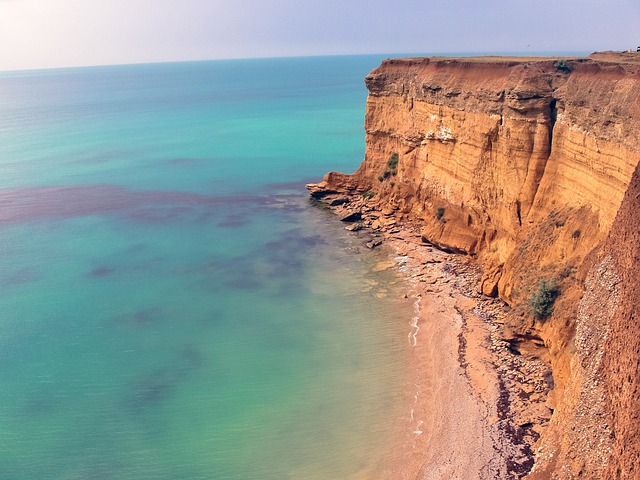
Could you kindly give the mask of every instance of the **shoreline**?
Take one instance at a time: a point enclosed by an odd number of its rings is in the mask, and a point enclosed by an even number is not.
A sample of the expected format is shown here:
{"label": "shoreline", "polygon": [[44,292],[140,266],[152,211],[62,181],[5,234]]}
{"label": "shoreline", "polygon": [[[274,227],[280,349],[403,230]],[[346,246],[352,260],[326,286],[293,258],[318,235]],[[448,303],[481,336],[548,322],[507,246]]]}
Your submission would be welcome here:
{"label": "shoreline", "polygon": [[502,301],[483,296],[475,290],[481,270],[472,258],[444,252],[423,241],[415,224],[401,222],[392,210],[382,212],[362,202],[356,205],[359,215],[353,215],[355,201],[332,205],[322,200],[369,249],[383,247],[390,258],[389,267],[397,270],[406,287],[404,298],[414,298],[414,316],[408,321],[407,346],[407,370],[405,374],[402,414],[390,447],[382,479],[501,478],[520,478],[530,471],[534,461],[533,446],[549,417],[545,403],[548,390],[543,381],[548,367],[530,359],[516,358],[509,350],[509,345],[500,339],[500,320],[508,308]]}

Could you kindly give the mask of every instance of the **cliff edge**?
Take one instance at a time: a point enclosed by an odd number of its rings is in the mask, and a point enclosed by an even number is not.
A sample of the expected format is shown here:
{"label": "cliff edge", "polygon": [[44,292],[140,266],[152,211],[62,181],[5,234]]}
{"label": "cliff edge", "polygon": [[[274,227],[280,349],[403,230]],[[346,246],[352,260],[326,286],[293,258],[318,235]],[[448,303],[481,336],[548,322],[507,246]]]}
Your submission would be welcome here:
{"label": "cliff edge", "polygon": [[352,208],[350,213],[357,216],[364,201],[368,208],[394,212],[395,218],[420,226],[422,239],[444,250],[475,256],[485,272],[477,289],[487,296],[498,296],[510,306],[502,332],[515,355],[544,359],[552,364],[551,392],[546,403],[553,416],[536,445],[536,461],[529,478],[637,478],[640,395],[638,384],[640,345],[637,339],[639,246],[638,162],[640,158],[640,54],[601,53],[582,58],[488,57],[466,58],[410,58],[385,61],[365,79],[369,94],[365,116],[366,155],[355,174],[328,173],[322,183],[308,186],[313,197]]}

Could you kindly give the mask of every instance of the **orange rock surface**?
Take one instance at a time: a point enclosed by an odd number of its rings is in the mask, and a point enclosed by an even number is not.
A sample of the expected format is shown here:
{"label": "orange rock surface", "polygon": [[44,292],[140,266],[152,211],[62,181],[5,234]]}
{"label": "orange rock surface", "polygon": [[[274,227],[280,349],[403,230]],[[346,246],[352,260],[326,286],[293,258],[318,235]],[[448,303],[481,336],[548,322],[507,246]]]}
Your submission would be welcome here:
{"label": "orange rock surface", "polygon": [[[423,239],[442,249],[476,256],[486,272],[478,288],[485,295],[498,295],[512,307],[502,333],[518,353],[551,361],[555,387],[547,401],[554,414],[537,445],[537,459],[529,478],[637,478],[640,409],[637,287],[639,211],[636,174],[634,195],[627,192],[640,158],[640,55],[608,53],[582,58],[411,58],[385,61],[365,79],[369,93],[366,111],[366,156],[355,174],[328,173],[322,183],[310,186],[311,194],[319,198],[329,193],[372,196],[379,209],[393,209],[397,218],[421,225]],[[553,279],[560,291],[550,318],[535,319],[527,301],[536,290],[540,279]]]}

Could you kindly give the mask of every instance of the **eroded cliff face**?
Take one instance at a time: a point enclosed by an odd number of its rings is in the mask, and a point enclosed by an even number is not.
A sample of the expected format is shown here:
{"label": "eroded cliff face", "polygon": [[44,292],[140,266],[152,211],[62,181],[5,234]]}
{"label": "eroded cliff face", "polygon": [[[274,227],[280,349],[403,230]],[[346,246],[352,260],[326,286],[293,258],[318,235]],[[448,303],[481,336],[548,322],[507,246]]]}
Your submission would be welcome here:
{"label": "eroded cliff face", "polygon": [[[631,472],[624,442],[637,443],[637,427],[618,427],[627,407],[635,409],[632,417],[638,420],[638,344],[624,340],[631,332],[628,321],[638,310],[626,297],[637,294],[629,285],[631,274],[638,268],[637,221],[621,220],[628,233],[622,240],[613,224],[640,158],[640,68],[638,55],[610,55],[571,59],[521,58],[436,58],[387,60],[365,79],[369,93],[365,120],[366,156],[360,168],[352,175],[329,173],[321,184],[310,187],[317,198],[333,191],[367,196],[374,208],[394,209],[398,217],[421,224],[423,239],[445,250],[476,255],[486,271],[479,288],[485,295],[498,295],[512,307],[503,332],[517,353],[549,359],[553,368],[554,385],[548,404],[555,414],[538,444],[538,461],[530,477],[591,478],[617,471]],[[550,318],[534,318],[527,301],[536,290],[540,279],[553,280],[561,291]],[[635,365],[623,388],[616,380],[624,368],[621,358]],[[622,243],[635,248],[633,257],[625,257],[609,252]],[[625,219],[635,215],[627,194]]]}

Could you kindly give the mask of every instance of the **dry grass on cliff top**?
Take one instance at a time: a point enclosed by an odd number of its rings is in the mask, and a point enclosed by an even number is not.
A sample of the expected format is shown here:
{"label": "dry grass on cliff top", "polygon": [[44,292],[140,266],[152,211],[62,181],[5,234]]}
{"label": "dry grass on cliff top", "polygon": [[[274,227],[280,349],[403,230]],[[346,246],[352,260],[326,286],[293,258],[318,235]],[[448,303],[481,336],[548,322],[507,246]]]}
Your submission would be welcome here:
{"label": "dry grass on cliff top", "polygon": [[520,62],[544,62],[558,60],[591,60],[601,62],[640,64],[640,53],[636,52],[623,52],[607,51],[605,52],[595,52],[587,56],[563,56],[559,55],[541,56],[513,56],[507,55],[501,56],[497,55],[475,56],[464,57],[456,56],[411,57],[402,60],[418,61],[427,59],[441,61],[462,61],[476,63]]}

